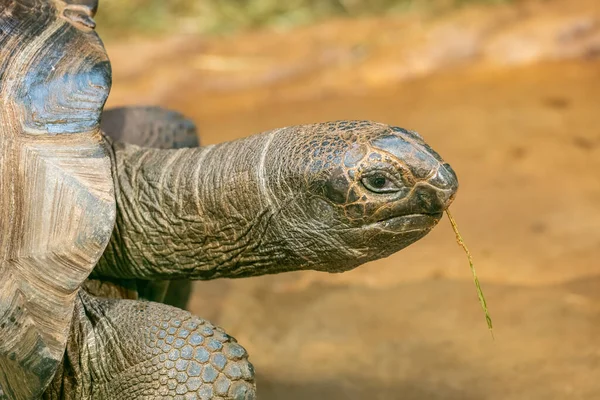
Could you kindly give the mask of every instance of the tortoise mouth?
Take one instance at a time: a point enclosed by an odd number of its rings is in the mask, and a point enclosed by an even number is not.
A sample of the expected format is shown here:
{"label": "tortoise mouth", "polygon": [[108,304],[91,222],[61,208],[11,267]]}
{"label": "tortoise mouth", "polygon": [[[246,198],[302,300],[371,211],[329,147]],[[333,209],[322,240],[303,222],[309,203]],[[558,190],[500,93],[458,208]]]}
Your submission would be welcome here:
{"label": "tortoise mouth", "polygon": [[419,213],[400,215],[387,218],[377,221],[366,226],[367,229],[380,229],[397,233],[407,233],[432,229],[440,220],[443,215],[443,211],[433,213]]}

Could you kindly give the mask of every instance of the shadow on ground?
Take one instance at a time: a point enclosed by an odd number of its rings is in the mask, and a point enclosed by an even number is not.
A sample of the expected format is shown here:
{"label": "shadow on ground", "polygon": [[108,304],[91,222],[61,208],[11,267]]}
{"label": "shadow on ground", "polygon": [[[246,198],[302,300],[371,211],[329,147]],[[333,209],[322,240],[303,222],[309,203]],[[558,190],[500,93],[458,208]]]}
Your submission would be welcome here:
{"label": "shadow on ground", "polygon": [[318,284],[297,293],[275,291],[277,277],[230,287],[217,321],[239,333],[238,337],[248,348],[259,375],[258,384],[261,399],[394,399],[425,400],[448,399],[591,399],[600,397],[600,347],[597,339],[600,334],[600,277],[592,280],[581,280],[558,286],[538,288],[503,285],[485,285],[496,328],[494,341],[488,332],[471,283],[445,280],[434,280],[402,284],[384,290],[355,287],[333,287]]}
{"label": "shadow on ground", "polygon": [[398,382],[390,384],[380,383],[358,379],[343,381],[338,380],[298,383],[272,381],[268,377],[258,376],[259,384],[260,398],[268,400],[280,399],[293,400],[304,400],[308,399],[317,400],[339,399],[356,400],[363,400],[367,399],[378,400],[400,399],[409,400],[479,400],[486,397],[482,395],[473,395],[451,387],[439,388],[432,389],[426,381],[421,385],[417,382]]}

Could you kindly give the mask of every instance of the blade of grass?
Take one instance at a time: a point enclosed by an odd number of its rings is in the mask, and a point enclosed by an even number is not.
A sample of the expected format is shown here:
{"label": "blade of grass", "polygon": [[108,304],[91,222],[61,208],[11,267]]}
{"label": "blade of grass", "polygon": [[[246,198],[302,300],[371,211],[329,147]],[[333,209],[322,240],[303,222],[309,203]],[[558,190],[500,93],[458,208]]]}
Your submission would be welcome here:
{"label": "blade of grass", "polygon": [[487,325],[493,339],[494,337],[492,320],[489,313],[486,301],[477,276],[473,262],[472,257],[461,236],[458,229],[457,225],[449,210],[450,209],[446,209],[446,213],[454,231],[458,245],[462,247],[467,256],[479,300],[481,306],[484,312]]}

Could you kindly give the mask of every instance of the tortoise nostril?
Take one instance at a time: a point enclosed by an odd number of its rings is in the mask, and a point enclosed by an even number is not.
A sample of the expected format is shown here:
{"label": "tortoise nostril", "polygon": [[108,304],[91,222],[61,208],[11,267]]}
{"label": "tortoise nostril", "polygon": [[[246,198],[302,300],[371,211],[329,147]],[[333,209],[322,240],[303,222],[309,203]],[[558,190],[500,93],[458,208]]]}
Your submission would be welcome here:
{"label": "tortoise nostril", "polygon": [[418,193],[417,196],[419,204],[423,209],[429,209],[431,206],[431,198],[429,194],[427,193]]}

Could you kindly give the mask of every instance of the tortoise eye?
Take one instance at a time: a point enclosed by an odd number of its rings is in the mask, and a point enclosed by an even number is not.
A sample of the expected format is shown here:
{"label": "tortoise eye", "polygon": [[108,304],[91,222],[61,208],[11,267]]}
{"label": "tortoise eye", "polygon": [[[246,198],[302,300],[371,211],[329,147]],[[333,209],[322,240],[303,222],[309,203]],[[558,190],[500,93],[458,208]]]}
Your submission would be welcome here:
{"label": "tortoise eye", "polygon": [[400,189],[387,173],[381,171],[377,171],[365,176],[361,179],[362,184],[370,191],[377,193],[391,193],[400,191]]}

